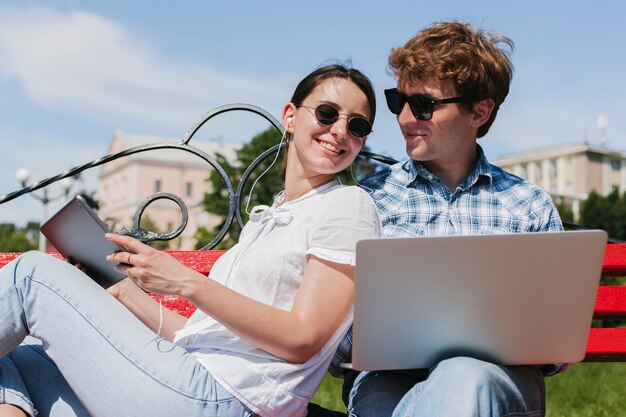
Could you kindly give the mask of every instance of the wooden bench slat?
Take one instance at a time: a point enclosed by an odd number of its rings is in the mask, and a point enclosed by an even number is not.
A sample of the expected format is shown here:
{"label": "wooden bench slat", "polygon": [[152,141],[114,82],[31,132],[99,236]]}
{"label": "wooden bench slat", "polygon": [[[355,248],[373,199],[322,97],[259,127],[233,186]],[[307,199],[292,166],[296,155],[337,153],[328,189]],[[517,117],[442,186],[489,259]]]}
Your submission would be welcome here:
{"label": "wooden bench slat", "polygon": [[198,251],[166,251],[186,266],[197,271],[204,275],[208,275],[212,267],[219,257],[225,253],[225,250],[210,250],[202,251],[196,250]]}
{"label": "wooden bench slat", "polygon": [[602,276],[626,276],[626,244],[608,244],[606,247],[602,271]]}
{"label": "wooden bench slat", "polygon": [[599,286],[594,311],[594,318],[599,319],[626,319],[626,286]]}
{"label": "wooden bench slat", "polygon": [[597,362],[608,361],[622,361],[626,360],[626,328],[591,328],[589,338],[586,350],[587,354],[584,360],[587,362],[593,361]]}

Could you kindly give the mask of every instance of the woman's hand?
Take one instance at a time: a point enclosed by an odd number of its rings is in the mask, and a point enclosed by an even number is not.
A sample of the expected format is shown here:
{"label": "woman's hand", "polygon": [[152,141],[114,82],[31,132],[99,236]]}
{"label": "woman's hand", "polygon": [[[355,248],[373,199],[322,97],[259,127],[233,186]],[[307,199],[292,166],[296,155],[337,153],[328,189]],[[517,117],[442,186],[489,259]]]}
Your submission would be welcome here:
{"label": "woman's hand", "polygon": [[[149,292],[162,295],[170,294],[179,295],[188,283],[203,276],[183,265],[167,253],[155,249],[129,236],[113,234],[106,234],[106,239],[127,249],[126,250],[108,255],[106,260],[119,264],[115,266],[116,271],[125,274],[141,288]],[[109,291],[119,299],[121,287]]]}
{"label": "woman's hand", "polygon": [[[174,339],[175,333],[185,325],[186,318],[170,310],[164,308],[137,285],[139,285],[151,292],[157,292],[155,282],[160,284],[171,282],[162,278],[150,275],[147,271],[157,268],[163,263],[174,267],[167,270],[188,269],[166,254],[158,251],[132,238],[118,235],[111,235],[108,239],[126,247],[128,251],[109,255],[106,259],[112,262],[124,262],[115,266],[118,271],[127,274],[134,274],[133,270],[142,275],[144,279],[129,277],[122,280],[111,286],[106,290],[146,325],[156,333],[161,330],[160,334],[170,341]],[[145,259],[150,259],[152,255],[158,260],[166,260],[162,263],[156,262],[152,266],[146,268],[139,265]],[[131,263],[125,262],[130,257]]]}
{"label": "woman's hand", "polygon": [[144,293],[130,278],[126,278],[122,280],[107,288],[106,291],[114,297],[123,304],[125,304],[125,300],[131,296],[135,293]]}

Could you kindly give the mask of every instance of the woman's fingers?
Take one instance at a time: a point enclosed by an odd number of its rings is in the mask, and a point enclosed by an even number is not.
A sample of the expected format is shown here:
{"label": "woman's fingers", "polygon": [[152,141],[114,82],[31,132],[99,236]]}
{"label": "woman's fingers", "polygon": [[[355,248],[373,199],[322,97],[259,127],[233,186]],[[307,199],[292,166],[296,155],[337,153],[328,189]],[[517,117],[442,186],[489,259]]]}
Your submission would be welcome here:
{"label": "woman's fingers", "polygon": [[130,236],[121,235],[112,233],[105,234],[105,238],[110,241],[126,248],[128,252],[135,253],[141,252],[143,250],[150,247],[146,245],[138,240]]}
{"label": "woman's fingers", "polygon": [[139,263],[141,264],[141,255],[148,255],[150,251],[153,251],[154,249],[134,238],[129,236],[107,233],[105,236],[107,240],[117,244],[125,248],[127,250],[109,254],[106,259],[111,262],[115,262],[133,265]]}
{"label": "woman's fingers", "polygon": [[118,252],[107,255],[106,260],[110,262],[114,262],[116,263],[129,265],[133,264],[133,256],[137,259],[138,254],[133,254],[129,252]]}

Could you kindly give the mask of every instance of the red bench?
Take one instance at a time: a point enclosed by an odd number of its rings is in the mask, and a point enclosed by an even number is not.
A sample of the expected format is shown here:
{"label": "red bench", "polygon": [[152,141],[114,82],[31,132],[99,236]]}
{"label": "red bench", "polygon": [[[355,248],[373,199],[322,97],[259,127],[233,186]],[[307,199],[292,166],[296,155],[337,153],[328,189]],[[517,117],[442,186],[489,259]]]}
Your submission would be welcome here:
{"label": "red bench", "polygon": [[[599,289],[594,312],[594,318],[604,320],[604,325],[609,325],[613,327],[591,328],[585,361],[590,362],[626,362],[626,327],[622,328],[613,326],[609,320],[626,319],[626,286],[610,285],[602,285]],[[206,250],[204,251],[168,251],[176,258],[184,264],[203,274],[208,274],[213,264],[224,252],[220,250]],[[626,276],[626,244],[608,244],[606,250],[603,266],[602,275],[608,277],[615,277]],[[175,297],[163,297],[163,305],[188,317],[195,310],[194,306],[182,299]],[[20,255],[18,253],[0,253],[0,268]]]}

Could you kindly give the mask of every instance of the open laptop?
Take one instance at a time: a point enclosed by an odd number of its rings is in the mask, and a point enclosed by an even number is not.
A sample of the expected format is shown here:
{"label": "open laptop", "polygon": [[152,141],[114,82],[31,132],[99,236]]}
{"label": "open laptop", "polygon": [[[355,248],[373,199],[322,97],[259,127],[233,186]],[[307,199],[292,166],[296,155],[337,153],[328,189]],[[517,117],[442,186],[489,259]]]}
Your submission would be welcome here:
{"label": "open laptop", "polygon": [[64,258],[68,259],[72,262],[81,264],[86,274],[103,287],[106,288],[125,278],[124,274],[117,272],[114,268],[116,264],[106,261],[106,256],[125,249],[105,239],[104,234],[110,232],[108,227],[82,197],[78,194],[41,226],[40,230]]}
{"label": "open laptop", "polygon": [[602,230],[578,231],[469,236],[427,237],[365,240],[358,242],[356,252],[355,299],[353,337],[352,368],[362,370],[383,370],[428,368],[447,357],[468,356],[507,365],[542,364],[580,361],[584,358],[608,235]]}

